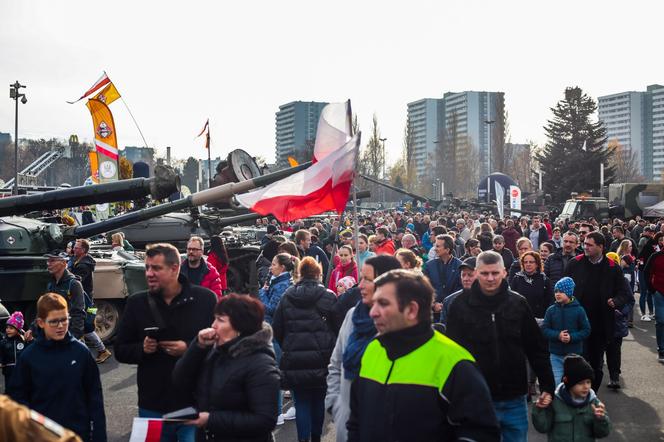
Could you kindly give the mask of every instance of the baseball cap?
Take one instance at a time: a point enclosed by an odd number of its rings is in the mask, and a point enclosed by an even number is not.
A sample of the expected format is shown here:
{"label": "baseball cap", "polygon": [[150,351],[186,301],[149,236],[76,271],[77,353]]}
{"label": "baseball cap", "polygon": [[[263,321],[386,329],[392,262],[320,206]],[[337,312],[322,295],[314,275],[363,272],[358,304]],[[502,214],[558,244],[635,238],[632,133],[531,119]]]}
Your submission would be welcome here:
{"label": "baseball cap", "polygon": [[48,253],[43,255],[43,256],[47,258],[65,260],[65,261],[69,259],[69,255],[65,252],[59,249],[57,249]]}
{"label": "baseball cap", "polygon": [[461,263],[459,267],[460,269],[465,268],[472,269],[470,270],[475,270],[476,266],[476,257],[470,257],[468,258],[467,258]]}

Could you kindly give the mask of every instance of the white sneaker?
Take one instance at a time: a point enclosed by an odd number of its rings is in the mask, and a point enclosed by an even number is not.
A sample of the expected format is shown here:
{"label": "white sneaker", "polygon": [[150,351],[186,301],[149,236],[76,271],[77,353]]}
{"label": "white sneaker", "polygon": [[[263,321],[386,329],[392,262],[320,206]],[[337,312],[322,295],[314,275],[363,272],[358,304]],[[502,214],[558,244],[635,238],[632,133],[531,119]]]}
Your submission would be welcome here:
{"label": "white sneaker", "polygon": [[646,314],[641,317],[641,321],[648,322],[652,321],[650,316]]}
{"label": "white sneaker", "polygon": [[296,410],[294,406],[290,408],[289,408],[287,412],[281,415],[283,416],[285,420],[294,420],[296,417]]}
{"label": "white sneaker", "polygon": [[277,425],[283,425],[285,421],[284,418],[284,414],[280,414],[278,417],[277,421]]}

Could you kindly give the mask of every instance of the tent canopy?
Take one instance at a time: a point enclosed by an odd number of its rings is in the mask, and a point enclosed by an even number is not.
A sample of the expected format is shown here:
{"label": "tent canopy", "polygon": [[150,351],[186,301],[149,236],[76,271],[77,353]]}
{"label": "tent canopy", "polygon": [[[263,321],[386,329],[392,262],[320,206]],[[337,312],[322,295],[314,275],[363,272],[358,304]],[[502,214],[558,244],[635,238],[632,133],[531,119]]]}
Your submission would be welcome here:
{"label": "tent canopy", "polygon": [[648,207],[646,207],[643,211],[643,216],[646,217],[653,218],[660,217],[664,217],[664,201],[662,201],[652,206]]}

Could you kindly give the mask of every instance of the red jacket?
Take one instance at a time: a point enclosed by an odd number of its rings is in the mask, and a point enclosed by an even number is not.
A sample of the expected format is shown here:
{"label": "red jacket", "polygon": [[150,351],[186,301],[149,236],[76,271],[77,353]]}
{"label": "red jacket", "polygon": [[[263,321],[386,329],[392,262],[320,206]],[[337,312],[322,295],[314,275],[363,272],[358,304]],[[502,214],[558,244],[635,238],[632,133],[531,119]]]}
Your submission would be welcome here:
{"label": "red jacket", "polygon": [[395,251],[396,251],[395,246],[393,240],[389,239],[387,239],[381,243],[376,245],[375,252],[378,255],[383,254],[394,255]]}
{"label": "red jacket", "polygon": [[346,276],[351,276],[355,279],[356,283],[358,279],[358,270],[355,261],[352,261],[344,267],[341,263],[332,271],[330,278],[328,288],[338,295],[336,287],[338,280]]}
{"label": "red jacket", "polygon": [[649,258],[644,269],[645,280],[646,284],[651,291],[656,291],[660,293],[664,293],[664,252],[659,252],[652,254]]}
{"label": "red jacket", "polygon": [[210,252],[207,257],[207,261],[208,265],[215,267],[218,272],[221,285],[221,289],[224,290],[228,289],[227,282],[227,271],[229,266],[228,263],[222,263],[219,257],[214,252]]}
{"label": "red jacket", "polygon": [[[221,299],[222,293],[222,289],[221,285],[220,276],[217,270],[214,266],[210,265],[202,257],[202,261],[201,265],[205,266],[208,270],[204,270],[204,275],[201,281],[200,286],[207,288],[215,293],[217,297],[217,300]],[[188,277],[189,270],[188,261],[186,258],[181,265],[180,273]]]}

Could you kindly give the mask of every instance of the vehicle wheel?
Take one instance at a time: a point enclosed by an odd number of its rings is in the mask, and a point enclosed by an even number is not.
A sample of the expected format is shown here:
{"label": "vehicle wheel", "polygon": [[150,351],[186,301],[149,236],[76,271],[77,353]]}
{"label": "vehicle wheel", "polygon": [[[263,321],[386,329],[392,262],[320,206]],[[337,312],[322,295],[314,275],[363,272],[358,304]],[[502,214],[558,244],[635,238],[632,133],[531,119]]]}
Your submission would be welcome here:
{"label": "vehicle wheel", "polygon": [[117,304],[109,301],[100,300],[95,302],[97,309],[97,314],[95,320],[95,330],[101,340],[105,342],[109,341],[115,334],[119,325],[120,315],[120,311]]}
{"label": "vehicle wheel", "polygon": [[227,270],[227,285],[229,290],[233,292],[240,293],[244,293],[245,282],[241,272],[236,268],[230,265]]}

